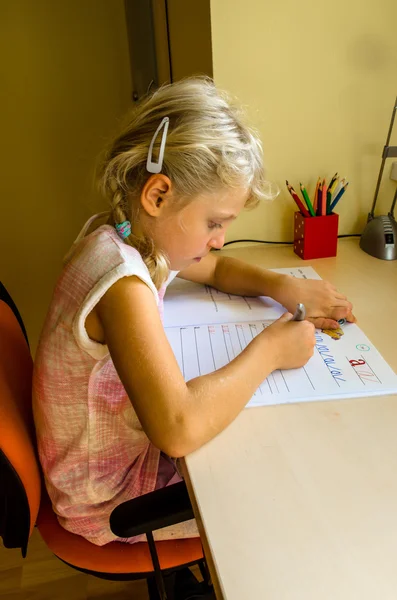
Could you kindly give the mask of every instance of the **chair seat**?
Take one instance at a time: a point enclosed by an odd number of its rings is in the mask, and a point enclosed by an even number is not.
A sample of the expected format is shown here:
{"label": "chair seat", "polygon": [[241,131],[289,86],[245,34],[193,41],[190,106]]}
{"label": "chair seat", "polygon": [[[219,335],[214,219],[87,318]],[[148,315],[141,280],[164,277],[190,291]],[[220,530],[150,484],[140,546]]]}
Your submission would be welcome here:
{"label": "chair seat", "polygon": [[[69,532],[60,525],[48,499],[44,497],[41,503],[37,522],[37,526],[44,541],[49,548],[57,557],[75,567],[101,573],[138,574],[144,575],[153,571],[153,566],[147,542],[138,542],[133,544],[114,542],[101,546],[96,546],[80,536]],[[157,551],[161,568],[165,570],[196,562],[204,558],[200,538],[191,538],[156,542]]]}

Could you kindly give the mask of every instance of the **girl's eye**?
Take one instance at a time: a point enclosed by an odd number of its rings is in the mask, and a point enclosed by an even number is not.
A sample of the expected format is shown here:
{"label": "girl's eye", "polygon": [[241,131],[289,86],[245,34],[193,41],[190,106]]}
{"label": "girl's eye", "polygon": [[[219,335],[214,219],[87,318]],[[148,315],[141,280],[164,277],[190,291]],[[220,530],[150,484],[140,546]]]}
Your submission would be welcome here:
{"label": "girl's eye", "polygon": [[208,228],[211,229],[218,229],[222,228],[222,224],[217,223],[213,222],[209,222],[208,224]]}

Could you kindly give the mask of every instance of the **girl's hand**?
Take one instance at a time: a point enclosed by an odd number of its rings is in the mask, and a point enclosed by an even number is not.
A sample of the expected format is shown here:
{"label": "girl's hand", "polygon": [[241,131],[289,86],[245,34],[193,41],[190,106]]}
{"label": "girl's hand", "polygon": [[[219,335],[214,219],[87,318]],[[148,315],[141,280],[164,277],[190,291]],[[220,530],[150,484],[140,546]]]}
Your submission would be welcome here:
{"label": "girl's hand", "polygon": [[290,277],[281,291],[280,297],[275,299],[283,304],[290,312],[294,313],[297,303],[304,303],[306,311],[306,318],[314,324],[317,329],[335,329],[339,327],[338,319],[345,319],[350,322],[356,322],[356,319],[352,313],[352,305],[343,294],[339,293],[334,285],[324,280],[303,279]]}
{"label": "girl's hand", "polygon": [[287,312],[263,331],[260,335],[270,339],[271,354],[274,362],[274,369],[291,369],[303,367],[313,355],[315,344],[315,326],[307,321],[292,321],[292,314]]}

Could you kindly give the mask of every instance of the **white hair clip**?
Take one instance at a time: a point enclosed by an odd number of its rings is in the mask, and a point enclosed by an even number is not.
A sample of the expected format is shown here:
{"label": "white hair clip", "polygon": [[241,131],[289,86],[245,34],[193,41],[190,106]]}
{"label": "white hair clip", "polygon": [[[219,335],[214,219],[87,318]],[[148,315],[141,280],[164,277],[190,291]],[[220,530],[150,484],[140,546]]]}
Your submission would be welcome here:
{"label": "white hair clip", "polygon": [[[147,171],[154,174],[160,173],[162,169],[165,147],[167,135],[169,124],[169,117],[164,117],[157,129],[151,141],[149,148],[146,166]],[[156,139],[159,133],[164,126],[162,137],[159,151],[158,162],[153,162],[152,159],[153,146]]]}

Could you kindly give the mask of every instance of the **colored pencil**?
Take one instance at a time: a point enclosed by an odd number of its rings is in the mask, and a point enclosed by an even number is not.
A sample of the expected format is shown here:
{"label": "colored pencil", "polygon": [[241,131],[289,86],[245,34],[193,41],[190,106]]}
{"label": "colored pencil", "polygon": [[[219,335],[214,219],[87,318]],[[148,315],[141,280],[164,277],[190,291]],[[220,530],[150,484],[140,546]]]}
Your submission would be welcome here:
{"label": "colored pencil", "polygon": [[330,207],[330,211],[332,212],[336,205],[337,204],[344,193],[349,184],[349,182],[347,182],[344,186],[339,192],[338,194],[333,201]]}
{"label": "colored pencil", "polygon": [[322,191],[321,210],[321,215],[324,216],[328,213],[326,213],[327,205],[327,187],[325,181],[325,179],[323,179],[322,186]]}
{"label": "colored pencil", "polygon": [[332,184],[328,187],[328,191],[331,193],[331,197],[334,192],[334,191],[338,185],[339,178],[337,176],[336,178]]}
{"label": "colored pencil", "polygon": [[327,215],[330,214],[330,209],[332,194],[329,188],[328,188],[327,192],[326,205],[326,213]]}
{"label": "colored pencil", "polygon": [[333,196],[332,201],[334,200],[339,192],[345,184],[346,181],[344,177],[338,184],[334,190],[333,191]]}
{"label": "colored pencil", "polygon": [[321,180],[321,178],[318,178],[318,179],[315,190],[313,200],[313,208],[316,214],[317,214],[318,198],[318,190]]}
{"label": "colored pencil", "polygon": [[327,194],[327,214],[330,214],[330,207],[332,199],[333,192],[336,187],[338,184],[338,179],[337,174],[335,174],[328,187]]}
{"label": "colored pencil", "polygon": [[317,210],[316,212],[317,216],[321,216],[322,206],[322,183],[320,180],[320,182],[317,193]]}
{"label": "colored pencil", "polygon": [[306,203],[311,216],[315,217],[316,215],[306,190],[304,186],[300,183],[300,189],[303,197]]}
{"label": "colored pencil", "polygon": [[289,184],[287,180],[286,179],[286,184],[289,192],[297,205],[300,211],[304,216],[308,217],[312,216],[310,214],[303,204],[299,197],[296,193],[293,187]]}
{"label": "colored pencil", "polygon": [[327,192],[326,209],[327,216],[330,212],[330,207],[332,199],[332,195],[333,191],[337,184],[338,180],[338,173],[336,172],[332,178],[328,186]]}
{"label": "colored pencil", "polygon": [[335,181],[338,177],[338,172],[336,172],[332,178],[329,184],[328,189],[329,190],[333,185]]}

